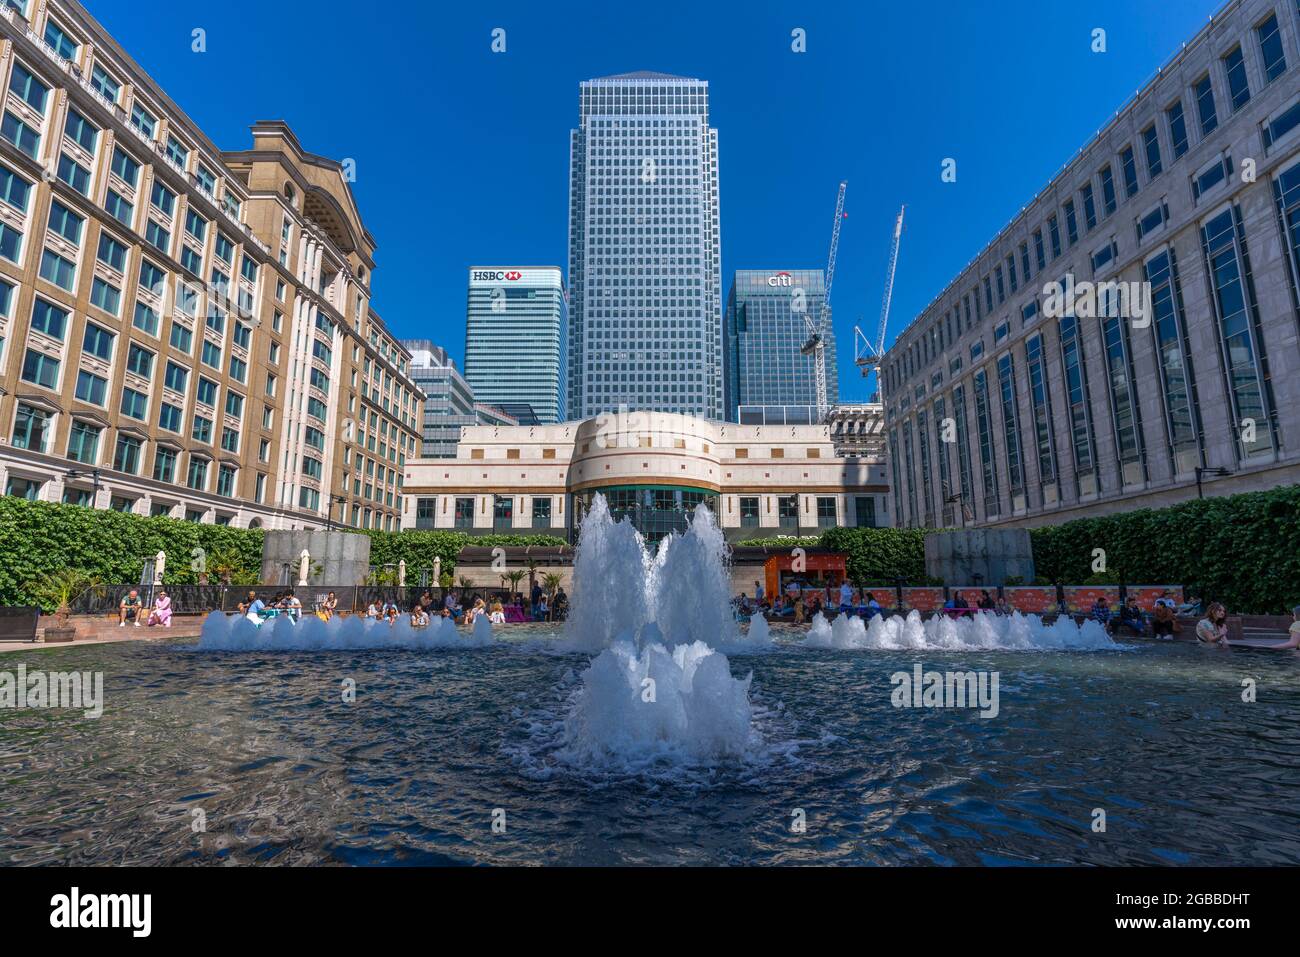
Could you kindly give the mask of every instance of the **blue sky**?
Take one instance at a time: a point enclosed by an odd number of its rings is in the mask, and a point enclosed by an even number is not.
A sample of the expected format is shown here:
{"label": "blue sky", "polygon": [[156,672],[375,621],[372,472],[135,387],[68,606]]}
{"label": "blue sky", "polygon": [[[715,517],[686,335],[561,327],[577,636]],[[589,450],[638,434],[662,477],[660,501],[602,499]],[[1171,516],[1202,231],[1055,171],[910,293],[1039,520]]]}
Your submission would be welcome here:
{"label": "blue sky", "polygon": [[[838,181],[850,182],[833,297],[843,400],[865,399],[865,384],[852,364],[852,326],[857,319],[873,335],[878,321],[890,231],[900,203],[908,206],[887,344],[1221,4],[1216,0],[938,0],[918,3],[822,2],[686,3],[670,18],[641,3],[359,3],[339,0],[270,0],[251,13],[185,0],[85,0],[87,7],[222,149],[246,149],[255,119],[287,119],[308,151],[357,161],[357,202],[377,242],[374,305],[397,336],[433,338],[460,360],[463,353],[466,270],[470,264],[566,265],[568,134],[577,117],[580,80],[643,68],[709,80],[713,125],[719,130],[724,300],[734,269],[824,267]],[[957,183],[940,182],[943,158],[957,159]],[[191,52],[191,30],[207,31],[207,53]],[[806,30],[807,53],[791,52],[791,30]],[[1107,52],[1091,52],[1092,30],[1106,29]],[[492,30],[506,30],[506,53],[491,53]]]}

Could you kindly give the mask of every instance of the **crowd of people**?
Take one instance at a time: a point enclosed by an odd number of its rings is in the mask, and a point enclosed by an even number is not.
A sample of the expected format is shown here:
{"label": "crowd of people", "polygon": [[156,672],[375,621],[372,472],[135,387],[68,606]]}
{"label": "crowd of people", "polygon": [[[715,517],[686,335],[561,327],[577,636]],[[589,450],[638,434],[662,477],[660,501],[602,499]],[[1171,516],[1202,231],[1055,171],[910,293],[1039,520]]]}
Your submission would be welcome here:
{"label": "crowd of people", "polygon": [[[447,591],[443,598],[435,599],[427,589],[404,610],[393,595],[373,597],[359,614],[366,619],[394,623],[403,615],[408,615],[412,627],[428,627],[433,617],[452,619],[455,623],[472,626],[478,618],[485,617],[493,626],[515,622],[549,622],[563,620],[568,610],[568,598],[562,586],[551,597],[538,585],[534,585],[530,602],[526,603],[522,594],[492,593],[484,597],[476,593],[468,595]],[[283,615],[297,622],[303,617],[303,604],[291,588],[276,593],[265,601],[252,589],[237,607],[238,613],[259,624],[269,619]],[[316,603],[311,613],[325,622],[340,614],[336,592],[330,591],[324,599]],[[138,594],[133,590],[128,599]],[[122,607],[129,607],[125,598]]]}

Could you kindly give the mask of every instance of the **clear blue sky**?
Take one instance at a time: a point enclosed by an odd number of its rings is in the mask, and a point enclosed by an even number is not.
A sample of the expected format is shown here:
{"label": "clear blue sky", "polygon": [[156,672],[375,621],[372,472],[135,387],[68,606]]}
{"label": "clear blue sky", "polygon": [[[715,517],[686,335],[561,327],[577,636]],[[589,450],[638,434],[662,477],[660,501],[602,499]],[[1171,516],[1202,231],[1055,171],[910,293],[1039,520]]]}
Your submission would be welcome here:
{"label": "clear blue sky", "polygon": [[[719,131],[724,301],[734,269],[824,266],[838,180],[850,182],[833,297],[843,399],[865,399],[864,383],[851,363],[853,322],[873,332],[878,320],[890,230],[900,202],[908,206],[888,343],[1220,5],[1220,0],[935,0],[931,2],[689,2],[670,18],[641,3],[361,3],[338,0],[268,0],[247,11],[187,0],[85,0],[87,7],[222,149],[246,149],[255,119],[286,119],[312,153],[357,160],[357,202],[377,242],[374,305],[397,336],[434,338],[460,360],[463,353],[466,268],[474,263],[567,265],[567,134],[577,118],[580,80],[643,68],[709,80],[713,124]],[[207,53],[191,53],[191,29],[207,29]],[[957,183],[940,182],[940,162],[957,159]],[[1091,31],[1107,30],[1107,53],[1091,53]],[[806,30],[807,53],[791,52],[791,30]],[[491,53],[491,31],[506,29],[506,53]]]}

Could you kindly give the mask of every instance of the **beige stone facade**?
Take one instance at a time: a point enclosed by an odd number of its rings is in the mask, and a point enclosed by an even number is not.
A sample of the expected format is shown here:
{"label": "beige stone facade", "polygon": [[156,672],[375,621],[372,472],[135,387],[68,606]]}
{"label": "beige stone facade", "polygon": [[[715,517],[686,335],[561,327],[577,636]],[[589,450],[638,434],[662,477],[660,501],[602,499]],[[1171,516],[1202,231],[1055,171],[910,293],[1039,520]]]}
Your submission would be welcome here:
{"label": "beige stone facade", "polygon": [[369,306],[376,248],[352,196],[347,165],[306,152],[283,122],[257,122],[251,150],[221,152],[78,3],[28,0],[0,5],[0,368],[0,485],[7,494],[240,526],[397,528],[402,510],[402,468],[417,453],[422,395],[409,376],[409,356]]}

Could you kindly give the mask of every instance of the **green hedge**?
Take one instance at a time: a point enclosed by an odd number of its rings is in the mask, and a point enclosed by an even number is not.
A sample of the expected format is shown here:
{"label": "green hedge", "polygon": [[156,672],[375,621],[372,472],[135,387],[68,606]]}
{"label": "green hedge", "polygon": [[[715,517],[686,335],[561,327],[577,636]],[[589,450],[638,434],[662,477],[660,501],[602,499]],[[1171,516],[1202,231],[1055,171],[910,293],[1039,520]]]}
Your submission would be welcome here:
{"label": "green hedge", "polygon": [[[78,569],[109,585],[139,582],[144,560],[162,550],[167,554],[166,584],[197,584],[198,575],[191,563],[197,547],[203,549],[210,571],[215,556],[229,559],[244,573],[260,572],[263,534],[261,529],[243,529],[56,503],[31,502],[15,497],[0,497],[0,605],[36,603],[27,585],[62,569]],[[489,535],[476,537],[453,531],[415,531],[393,532],[366,530],[371,539],[371,564],[381,565],[405,560],[410,570],[432,568],[434,556],[442,557],[442,569],[452,572],[458,552],[467,545],[564,545],[563,538],[540,535]]]}
{"label": "green hedge", "polygon": [[1105,549],[1107,574],[1129,583],[1183,584],[1202,599],[1222,601],[1231,612],[1281,614],[1300,602],[1300,484],[1266,491],[1191,501],[1160,509],[1146,509],[1032,529],[1031,536],[1037,573],[1057,582],[1082,582],[1092,576],[1093,549]]}
{"label": "green hedge", "polygon": [[894,585],[899,578],[910,584],[927,583],[924,556],[924,537],[928,530],[913,528],[834,528],[826,531],[821,538],[821,545],[846,553],[848,576],[853,583],[870,586]]}

